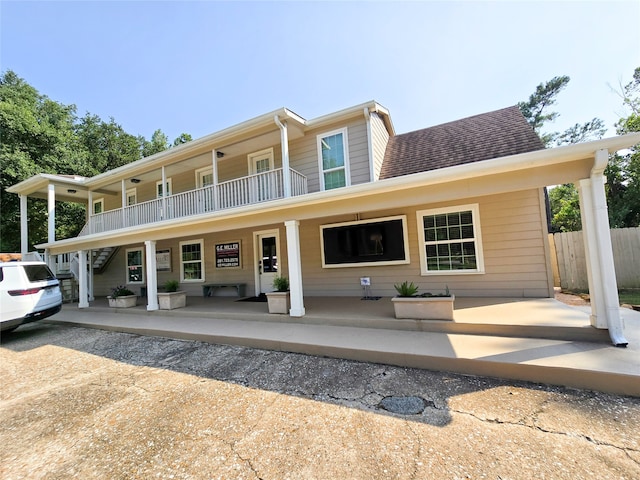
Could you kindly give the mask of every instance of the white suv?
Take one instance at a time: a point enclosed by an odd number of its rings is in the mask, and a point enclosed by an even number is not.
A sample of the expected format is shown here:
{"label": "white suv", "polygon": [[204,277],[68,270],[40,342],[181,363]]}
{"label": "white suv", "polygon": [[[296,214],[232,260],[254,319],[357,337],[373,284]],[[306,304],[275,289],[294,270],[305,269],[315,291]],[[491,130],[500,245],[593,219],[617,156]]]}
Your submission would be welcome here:
{"label": "white suv", "polygon": [[42,262],[0,262],[0,331],[10,331],[22,324],[46,318],[60,311],[62,304],[62,297],[59,282],[46,264]]}

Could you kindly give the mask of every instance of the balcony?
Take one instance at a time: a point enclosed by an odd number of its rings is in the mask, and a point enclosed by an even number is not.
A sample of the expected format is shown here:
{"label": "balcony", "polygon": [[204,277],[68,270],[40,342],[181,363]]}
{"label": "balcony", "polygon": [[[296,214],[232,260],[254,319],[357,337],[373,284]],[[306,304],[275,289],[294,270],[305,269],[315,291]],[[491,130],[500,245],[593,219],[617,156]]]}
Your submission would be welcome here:
{"label": "balcony", "polygon": [[[100,233],[173,219],[181,218],[284,198],[284,177],[283,168],[261,173],[157,199],[98,214],[90,215],[88,222],[78,236]],[[291,196],[299,196],[307,193],[307,178],[298,172],[290,169]]]}

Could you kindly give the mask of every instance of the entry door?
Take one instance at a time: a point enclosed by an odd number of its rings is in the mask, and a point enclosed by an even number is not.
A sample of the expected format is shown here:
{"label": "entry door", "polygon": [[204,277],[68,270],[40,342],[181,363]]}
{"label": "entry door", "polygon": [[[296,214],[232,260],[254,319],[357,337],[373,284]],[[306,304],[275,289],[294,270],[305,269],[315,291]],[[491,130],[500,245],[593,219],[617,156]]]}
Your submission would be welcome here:
{"label": "entry door", "polygon": [[274,291],[273,282],[278,273],[277,235],[272,233],[270,234],[259,234],[257,238],[259,258],[258,259],[258,272],[260,293],[265,293]]}
{"label": "entry door", "polygon": [[[274,169],[274,160],[273,149],[268,149],[249,155],[249,164],[250,174],[253,175],[264,173]],[[270,176],[266,175],[261,175],[257,177],[257,200],[262,201],[271,200],[271,195]]]}

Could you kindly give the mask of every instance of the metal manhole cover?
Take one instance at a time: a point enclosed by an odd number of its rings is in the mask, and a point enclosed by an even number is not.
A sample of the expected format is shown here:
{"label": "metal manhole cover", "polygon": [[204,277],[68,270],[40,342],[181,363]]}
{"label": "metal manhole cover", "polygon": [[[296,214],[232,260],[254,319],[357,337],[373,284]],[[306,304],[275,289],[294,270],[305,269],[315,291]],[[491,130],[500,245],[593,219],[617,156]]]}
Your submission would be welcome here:
{"label": "metal manhole cover", "polygon": [[389,396],[382,399],[378,405],[381,408],[387,411],[394,413],[406,415],[413,415],[422,413],[427,406],[434,406],[433,402],[428,402],[423,398],[415,396]]}

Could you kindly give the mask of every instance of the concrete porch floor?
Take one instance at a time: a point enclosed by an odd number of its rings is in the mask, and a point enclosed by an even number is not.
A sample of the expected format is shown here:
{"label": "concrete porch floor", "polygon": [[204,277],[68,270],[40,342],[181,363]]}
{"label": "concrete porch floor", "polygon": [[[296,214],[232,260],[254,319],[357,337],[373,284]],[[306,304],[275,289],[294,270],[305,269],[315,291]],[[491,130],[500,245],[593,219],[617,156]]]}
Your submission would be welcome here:
{"label": "concrete porch floor", "polygon": [[616,348],[609,343],[608,333],[591,327],[589,323],[590,308],[568,306],[554,299],[455,298],[454,321],[420,321],[395,319],[390,298],[367,300],[351,297],[305,297],[306,316],[299,318],[267,314],[267,303],[238,301],[237,297],[187,297],[187,307],[169,311],[147,311],[142,298],[137,307],[128,309],[109,309],[106,298],[98,298],[86,309],[78,309],[76,304],[65,304],[62,312],[47,321],[133,333],[278,350],[429,369],[522,380],[640,396],[640,312],[622,309],[628,348]]}

